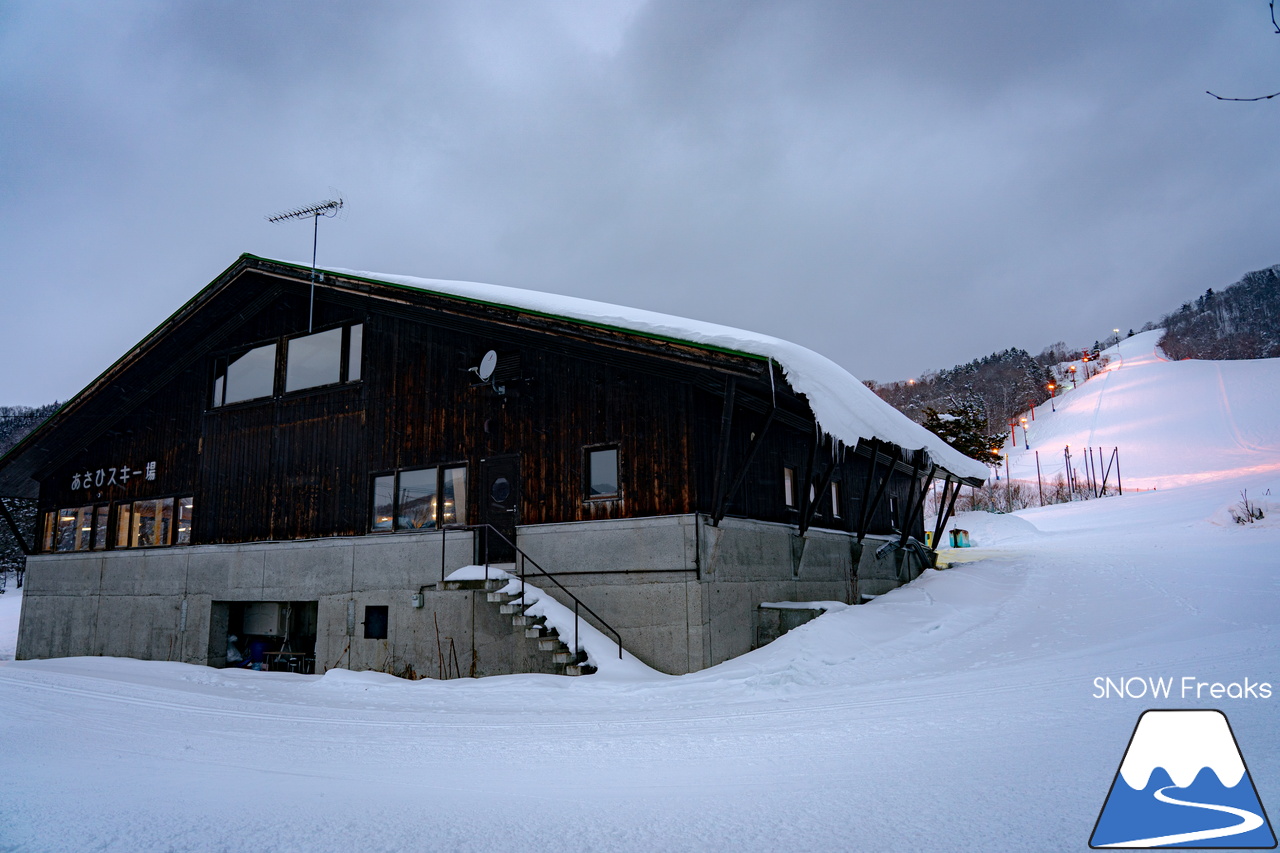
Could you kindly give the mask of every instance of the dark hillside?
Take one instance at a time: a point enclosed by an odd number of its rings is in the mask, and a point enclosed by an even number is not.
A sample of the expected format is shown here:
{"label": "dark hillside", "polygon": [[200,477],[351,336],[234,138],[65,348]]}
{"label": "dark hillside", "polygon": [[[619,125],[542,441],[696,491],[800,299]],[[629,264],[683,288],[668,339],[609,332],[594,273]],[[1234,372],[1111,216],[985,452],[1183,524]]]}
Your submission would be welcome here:
{"label": "dark hillside", "polygon": [[1237,283],[1218,293],[1210,289],[1193,302],[1184,303],[1179,309],[1167,315],[1156,325],[1166,329],[1160,343],[1166,354],[1173,359],[1192,358],[1218,360],[1280,357],[1280,264],[1270,268],[1248,273]]}
{"label": "dark hillside", "polygon": [[[0,456],[6,453],[57,409],[57,402],[38,407],[0,406]],[[0,519],[0,571],[8,571],[22,568],[25,558],[7,523]],[[31,545],[35,534],[36,510],[35,501],[9,498],[4,498],[6,505],[23,527],[23,534]]]}

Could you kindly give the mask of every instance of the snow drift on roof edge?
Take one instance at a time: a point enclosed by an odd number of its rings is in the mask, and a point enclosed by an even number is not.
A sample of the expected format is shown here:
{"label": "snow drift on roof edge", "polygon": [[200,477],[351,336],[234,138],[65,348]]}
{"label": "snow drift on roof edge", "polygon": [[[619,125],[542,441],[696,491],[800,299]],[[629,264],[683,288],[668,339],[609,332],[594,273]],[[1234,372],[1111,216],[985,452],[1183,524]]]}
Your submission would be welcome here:
{"label": "snow drift on roof edge", "polygon": [[935,463],[956,475],[984,479],[989,474],[986,465],[963,455],[889,405],[849,372],[822,355],[788,341],[722,325],[574,297],[482,283],[439,280],[333,268],[338,275],[346,274],[433,292],[492,303],[767,357],[779,363],[793,388],[807,397],[816,418],[828,433],[852,447],[861,438],[879,438],[909,449],[926,448]]}

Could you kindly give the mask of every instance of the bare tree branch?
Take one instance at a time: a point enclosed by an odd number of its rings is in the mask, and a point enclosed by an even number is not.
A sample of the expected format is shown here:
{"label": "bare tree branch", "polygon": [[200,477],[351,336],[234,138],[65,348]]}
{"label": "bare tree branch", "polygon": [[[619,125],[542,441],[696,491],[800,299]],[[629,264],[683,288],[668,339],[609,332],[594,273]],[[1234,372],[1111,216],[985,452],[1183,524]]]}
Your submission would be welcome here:
{"label": "bare tree branch", "polygon": [[[1218,100],[1226,101],[1245,102],[1251,102],[1271,99],[1280,96],[1280,92],[1274,93],[1269,95],[1250,98],[1236,98],[1220,96],[1210,91],[1205,92]],[[1275,11],[1275,0],[1269,0],[1269,6],[1271,19],[1275,33],[1280,35],[1280,23],[1277,23]]]}
{"label": "bare tree branch", "polygon": [[1274,98],[1280,96],[1280,92],[1274,93],[1269,95],[1251,98],[1233,98],[1220,96],[1210,91],[1205,92],[1218,100],[1244,102],[1265,100]]}

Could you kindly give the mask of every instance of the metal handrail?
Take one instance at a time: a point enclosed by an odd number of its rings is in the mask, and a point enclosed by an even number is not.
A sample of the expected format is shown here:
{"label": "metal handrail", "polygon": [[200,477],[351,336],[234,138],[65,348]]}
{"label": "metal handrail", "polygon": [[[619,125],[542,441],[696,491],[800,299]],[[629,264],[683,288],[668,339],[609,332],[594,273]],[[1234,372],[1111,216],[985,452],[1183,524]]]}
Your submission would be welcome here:
{"label": "metal handrail", "polygon": [[[469,530],[484,529],[485,543],[485,580],[489,581],[488,572],[490,564],[489,557],[490,552],[488,536],[491,531],[510,547],[519,557],[519,576],[521,583],[521,599],[524,597],[526,573],[525,569],[526,563],[531,564],[542,575],[551,581],[574,602],[574,653],[580,652],[578,623],[580,618],[579,608],[593,616],[607,632],[613,635],[617,644],[619,660],[623,659],[623,648],[619,632],[611,626],[607,622],[556,579],[554,575],[547,571],[501,532],[492,525],[485,523],[471,525],[448,525],[448,530]],[[443,564],[443,543],[442,545],[442,566]]]}

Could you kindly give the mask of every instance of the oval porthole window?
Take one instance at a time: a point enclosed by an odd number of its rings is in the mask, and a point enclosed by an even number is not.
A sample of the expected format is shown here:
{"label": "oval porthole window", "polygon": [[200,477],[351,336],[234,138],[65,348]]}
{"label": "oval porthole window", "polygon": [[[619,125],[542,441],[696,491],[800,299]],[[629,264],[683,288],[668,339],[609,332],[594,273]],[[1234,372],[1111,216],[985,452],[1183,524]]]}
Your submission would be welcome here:
{"label": "oval porthole window", "polygon": [[491,497],[494,502],[499,504],[503,504],[507,502],[511,495],[511,487],[509,481],[504,477],[498,477],[493,482],[491,488]]}

